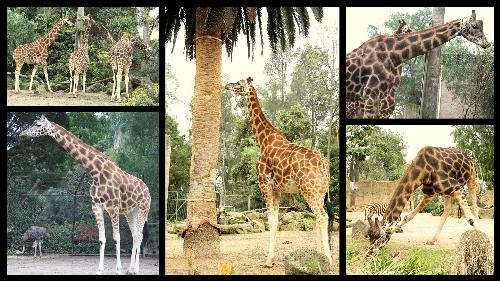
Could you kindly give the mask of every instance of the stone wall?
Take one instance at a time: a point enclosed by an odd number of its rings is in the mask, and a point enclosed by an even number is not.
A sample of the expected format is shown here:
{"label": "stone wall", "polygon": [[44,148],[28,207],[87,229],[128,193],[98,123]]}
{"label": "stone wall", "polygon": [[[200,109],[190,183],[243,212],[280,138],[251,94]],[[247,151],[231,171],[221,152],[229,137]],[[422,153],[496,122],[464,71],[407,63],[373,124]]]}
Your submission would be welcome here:
{"label": "stone wall", "polygon": [[[360,181],[357,183],[358,187],[355,203],[356,201],[356,206],[352,206],[354,211],[363,211],[364,209],[363,205],[371,203],[389,203],[392,193],[396,187],[399,181]],[[350,183],[348,179],[346,179],[346,207],[348,210],[351,209],[350,202]],[[413,194],[409,201],[406,205],[404,210],[407,211],[411,210],[414,207],[413,204],[415,198]]]}

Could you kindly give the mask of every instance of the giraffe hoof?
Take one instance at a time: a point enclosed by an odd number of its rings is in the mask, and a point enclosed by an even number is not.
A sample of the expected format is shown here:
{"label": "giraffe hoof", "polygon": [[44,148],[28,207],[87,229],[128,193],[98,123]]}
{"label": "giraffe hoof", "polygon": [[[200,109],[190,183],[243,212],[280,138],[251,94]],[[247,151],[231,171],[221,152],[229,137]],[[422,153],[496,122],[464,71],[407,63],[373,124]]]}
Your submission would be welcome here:
{"label": "giraffe hoof", "polygon": [[427,240],[429,241],[426,241],[426,245],[435,245],[435,241],[431,240]]}
{"label": "giraffe hoof", "polygon": [[266,268],[270,268],[274,267],[274,262],[271,260],[267,260],[264,266]]}

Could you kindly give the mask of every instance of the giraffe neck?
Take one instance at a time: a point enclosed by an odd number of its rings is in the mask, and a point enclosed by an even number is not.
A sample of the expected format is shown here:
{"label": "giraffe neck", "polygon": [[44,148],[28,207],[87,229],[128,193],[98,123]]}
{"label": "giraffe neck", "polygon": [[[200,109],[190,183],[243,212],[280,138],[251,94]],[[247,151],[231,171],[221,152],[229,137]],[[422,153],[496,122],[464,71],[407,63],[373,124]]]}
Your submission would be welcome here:
{"label": "giraffe neck", "polygon": [[109,159],[108,157],[99,151],[87,144],[70,132],[61,126],[51,121],[52,127],[52,131],[49,135],[64,149],[88,171],[93,175],[92,170],[95,169],[90,158],[95,159],[100,157],[105,159]]}
{"label": "giraffe neck", "polygon": [[88,42],[90,30],[90,26],[88,26],[85,30],[83,36],[82,35],[82,40],[80,48],[82,48],[87,49],[88,45]]}
{"label": "giraffe neck", "polygon": [[422,183],[418,174],[416,179],[412,180],[414,168],[413,162],[406,171],[403,177],[398,184],[392,195],[383,217],[383,221],[387,224],[394,222],[398,220],[405,206],[412,194]]}
{"label": "giraffe neck", "polygon": [[398,55],[390,55],[394,65],[399,65],[404,62],[421,55],[427,53],[431,50],[440,46],[459,35],[461,30],[462,20],[455,20],[450,22],[439,25],[423,30],[394,36],[395,40],[394,45],[394,49]]}
{"label": "giraffe neck", "polygon": [[247,96],[247,103],[253,132],[255,136],[258,145],[261,149],[264,145],[265,137],[271,134],[276,134],[282,136],[280,132],[269,122],[262,111],[257,95],[255,88],[252,86],[250,86],[249,93]]}
{"label": "giraffe neck", "polygon": [[64,25],[64,21],[63,20],[59,20],[52,28],[49,32],[41,37],[40,40],[44,45],[46,47],[50,46],[54,41],[59,32]]}

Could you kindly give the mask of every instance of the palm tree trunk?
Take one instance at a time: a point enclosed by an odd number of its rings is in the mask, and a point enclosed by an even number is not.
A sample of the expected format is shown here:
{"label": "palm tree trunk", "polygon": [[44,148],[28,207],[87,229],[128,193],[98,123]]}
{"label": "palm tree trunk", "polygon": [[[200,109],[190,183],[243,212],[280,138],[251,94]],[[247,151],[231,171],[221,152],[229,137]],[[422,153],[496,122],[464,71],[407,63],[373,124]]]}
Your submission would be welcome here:
{"label": "palm tree trunk", "polygon": [[84,7],[78,7],[77,10],[77,16],[76,27],[77,31],[75,34],[75,44],[74,49],[76,49],[80,46],[81,36],[84,30],[84,24],[82,20],[79,20],[85,15],[84,12]]}
{"label": "palm tree trunk", "polygon": [[191,260],[193,254],[196,258],[207,257],[213,258],[218,255],[220,250],[219,231],[216,218],[215,185],[219,143],[219,136],[221,109],[221,67],[222,43],[220,39],[220,32],[207,32],[204,27],[207,16],[207,8],[196,8],[196,65],[195,90],[192,107],[192,154],[190,172],[190,188],[188,196],[187,215],[187,229],[183,232],[184,244],[184,255]]}
{"label": "palm tree trunk", "polygon": [[[422,104],[422,118],[433,119],[438,118],[439,93],[440,85],[441,63],[441,47],[437,47],[429,52],[427,67],[425,78],[424,90]],[[445,7],[434,7],[432,16],[433,20],[433,26],[438,25],[444,23],[444,19]]]}

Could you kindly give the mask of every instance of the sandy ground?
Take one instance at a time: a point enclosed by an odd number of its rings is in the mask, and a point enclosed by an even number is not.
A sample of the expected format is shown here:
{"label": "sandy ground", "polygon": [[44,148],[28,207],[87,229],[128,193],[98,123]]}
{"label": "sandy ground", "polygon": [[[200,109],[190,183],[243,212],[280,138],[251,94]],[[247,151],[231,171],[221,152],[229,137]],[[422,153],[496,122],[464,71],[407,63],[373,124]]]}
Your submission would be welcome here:
{"label": "sandy ground", "polygon": [[[21,90],[20,94],[15,94],[14,90],[7,90],[7,105],[10,106],[120,106],[120,103],[110,101],[111,97],[103,92],[97,93],[90,93],[78,94],[77,98],[72,98],[70,94],[66,91],[59,91],[51,93],[45,93],[45,94],[29,92],[26,90]],[[124,100],[124,94],[121,99]]]}
{"label": "sandy ground", "polygon": [[[29,275],[33,274],[40,275],[94,275],[97,269],[99,262],[99,256],[75,256],[57,255],[49,254],[41,257],[25,256],[7,256],[7,275]],[[140,275],[159,275],[158,257],[140,257]],[[116,256],[105,256],[104,263],[104,270],[102,274],[111,275],[115,275]],[[130,260],[130,256],[123,256],[121,259],[123,269],[123,273],[126,273]]]}
{"label": "sandy ground", "polygon": [[[267,254],[269,242],[269,231],[261,233],[226,235],[221,235],[221,253],[222,259],[231,261],[234,266],[234,274],[249,275],[284,275],[284,253],[303,248],[316,249],[316,231],[278,231],[277,236],[277,252],[274,268],[265,268],[264,265]],[[166,274],[180,275],[188,274],[188,266],[186,261],[183,256],[183,239],[175,235],[166,233]],[[339,246],[338,231],[332,238],[332,253],[333,257],[332,274],[338,274],[339,251],[338,247]],[[218,274],[218,261],[214,260],[211,265],[199,270],[201,274]]]}
{"label": "sandy ground", "polygon": [[[396,241],[400,243],[404,243],[432,249],[454,249],[457,247],[460,235],[466,231],[473,228],[468,224],[464,218],[458,219],[450,216],[445,223],[442,230],[439,238],[435,245],[426,245],[425,242],[433,237],[440,220],[440,216],[433,216],[429,213],[419,213],[409,222],[403,226],[403,233],[396,233],[391,236],[391,241]],[[486,233],[494,246],[494,219],[479,219],[479,229]],[[364,212],[347,212],[345,217],[353,222],[359,219],[364,219]],[[351,235],[352,228],[347,228],[346,235]]]}

